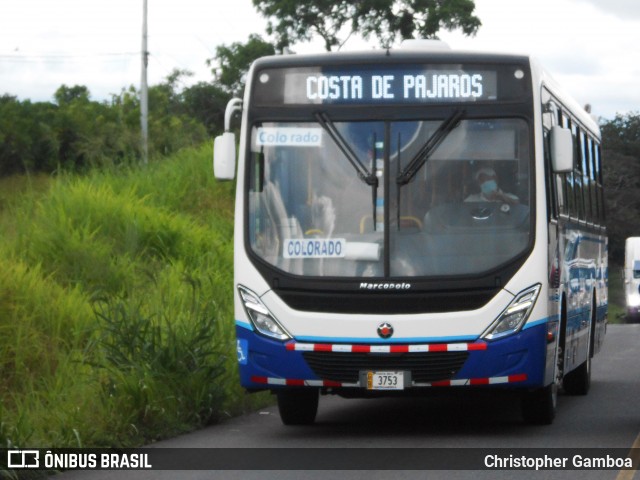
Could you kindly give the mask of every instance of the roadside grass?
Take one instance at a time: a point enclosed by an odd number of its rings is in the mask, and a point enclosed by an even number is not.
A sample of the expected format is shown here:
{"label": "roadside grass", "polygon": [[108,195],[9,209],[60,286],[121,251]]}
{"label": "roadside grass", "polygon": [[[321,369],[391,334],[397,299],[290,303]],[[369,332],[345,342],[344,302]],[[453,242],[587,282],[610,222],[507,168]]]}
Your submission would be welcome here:
{"label": "roadside grass", "polygon": [[[14,236],[19,220],[16,216],[11,213],[17,203],[22,203],[22,200],[25,196],[34,199],[45,194],[54,180],[50,175],[40,174],[20,175],[14,175],[6,177],[0,177],[0,232],[5,238]],[[3,243],[1,238],[0,243]]]}
{"label": "roadside grass", "polygon": [[232,278],[233,183],[216,183],[211,172],[209,144],[145,166],[112,167],[81,176],[61,175],[54,178],[12,179],[0,197],[0,401],[0,446],[49,447],[135,446],[188,431],[269,402],[267,395],[247,396],[238,385],[234,333]]}

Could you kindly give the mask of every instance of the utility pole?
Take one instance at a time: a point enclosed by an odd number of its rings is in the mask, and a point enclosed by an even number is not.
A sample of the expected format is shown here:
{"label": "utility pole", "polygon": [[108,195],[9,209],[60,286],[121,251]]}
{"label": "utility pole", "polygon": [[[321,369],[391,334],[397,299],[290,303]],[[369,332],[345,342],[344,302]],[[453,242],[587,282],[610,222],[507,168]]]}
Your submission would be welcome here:
{"label": "utility pole", "polygon": [[142,62],[140,103],[141,115],[141,141],[142,159],[144,164],[148,164],[148,93],[147,74],[148,58],[149,54],[147,46],[147,0],[143,0],[143,14],[142,41],[141,64]]}

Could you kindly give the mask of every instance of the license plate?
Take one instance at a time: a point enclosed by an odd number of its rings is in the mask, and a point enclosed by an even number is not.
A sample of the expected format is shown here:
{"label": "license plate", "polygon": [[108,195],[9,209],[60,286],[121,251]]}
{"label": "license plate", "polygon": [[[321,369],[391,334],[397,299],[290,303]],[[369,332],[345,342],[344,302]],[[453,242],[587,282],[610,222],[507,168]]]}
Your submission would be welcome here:
{"label": "license plate", "polygon": [[367,374],[367,390],[404,390],[404,372],[400,371],[395,371],[375,372],[369,371]]}

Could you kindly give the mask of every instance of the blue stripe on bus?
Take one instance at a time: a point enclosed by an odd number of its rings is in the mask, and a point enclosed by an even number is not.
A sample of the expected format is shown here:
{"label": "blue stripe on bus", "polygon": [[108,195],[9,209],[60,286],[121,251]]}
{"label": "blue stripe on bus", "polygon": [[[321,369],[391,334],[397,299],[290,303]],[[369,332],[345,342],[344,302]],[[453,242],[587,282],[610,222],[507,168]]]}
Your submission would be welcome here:
{"label": "blue stripe on bus", "polygon": [[252,325],[248,323],[237,320],[235,322],[236,327],[237,326],[252,331],[253,329]]}
{"label": "blue stripe on bus", "polygon": [[[327,337],[305,336],[298,336],[294,338],[299,341],[314,343],[357,343],[382,344],[405,343],[412,343],[416,342],[425,343],[452,343],[466,341],[475,341],[479,337],[475,335],[466,335],[462,336],[436,337],[419,337],[397,338],[386,340],[378,338],[342,337]],[[546,323],[559,320],[559,315],[554,315],[549,317],[526,323],[522,330],[525,330]],[[238,327],[253,331],[253,326],[248,323],[237,320],[234,322]]]}
{"label": "blue stripe on bus", "polygon": [[471,336],[432,337],[419,337],[397,338],[386,340],[378,338],[363,338],[341,337],[325,337],[303,336],[296,336],[295,339],[302,342],[319,343],[345,343],[352,344],[365,343],[370,344],[417,343],[452,343],[466,341],[475,341],[478,337],[476,334]]}
{"label": "blue stripe on bus", "polygon": [[[421,342],[422,343],[431,343],[435,342],[442,343],[450,343],[466,341],[475,341],[478,337],[474,335],[466,335],[462,336],[438,337],[419,337],[397,338],[387,340],[383,340],[378,338],[326,337],[304,336],[296,337],[296,340],[305,342],[318,343],[357,343],[382,344],[405,343]],[[550,322],[559,321],[560,315],[553,315],[542,319],[527,322],[523,328],[525,330]],[[248,323],[237,320],[234,322],[238,327],[253,331],[252,325]],[[606,308],[606,305],[598,307],[598,310]]]}

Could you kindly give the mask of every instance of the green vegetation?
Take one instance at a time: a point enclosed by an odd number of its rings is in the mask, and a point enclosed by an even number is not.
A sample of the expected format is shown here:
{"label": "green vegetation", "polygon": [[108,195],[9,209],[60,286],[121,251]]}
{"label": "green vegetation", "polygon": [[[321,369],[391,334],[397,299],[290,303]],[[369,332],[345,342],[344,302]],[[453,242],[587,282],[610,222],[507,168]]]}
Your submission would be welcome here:
{"label": "green vegetation", "polygon": [[613,323],[623,323],[627,321],[622,270],[624,258],[625,241],[627,237],[639,235],[638,225],[640,225],[640,174],[640,113],[629,113],[625,115],[618,115],[612,120],[601,122],[603,150],[603,175],[605,191],[607,226],[609,241],[609,321]]}
{"label": "green vegetation", "polygon": [[617,115],[615,119],[602,123],[601,128],[604,148],[603,155],[603,167],[606,201],[607,225],[610,242],[609,247],[610,260],[617,264],[622,265],[624,257],[625,241],[627,237],[640,235],[640,181],[640,112]]}
{"label": "green vegetation", "polygon": [[237,380],[232,293],[232,265],[233,183],[217,184],[210,170],[210,144],[197,149],[190,149],[147,167],[126,167],[96,170],[85,176],[62,175],[54,179],[15,177],[2,179],[3,192],[12,190],[12,196],[0,194],[0,377],[0,445],[56,447],[93,446],[127,446],[145,443],[214,422],[265,400],[260,397],[245,398]]}
{"label": "green vegetation", "polygon": [[[63,85],[55,92],[54,103],[22,101],[8,94],[0,96],[0,176],[18,173],[69,171],[84,171],[97,166],[126,164],[140,158],[140,110],[138,94],[133,87],[114,96],[107,102],[91,101],[88,89],[83,86],[68,87]],[[197,86],[188,94],[176,92],[176,83],[183,72],[174,72],[164,83],[150,88],[149,95],[151,105],[149,116],[150,154],[155,156],[171,154],[185,147],[200,145],[207,137],[207,127],[217,128],[215,124],[210,125],[200,120],[198,110],[194,109],[197,99],[192,97],[203,87]]]}

